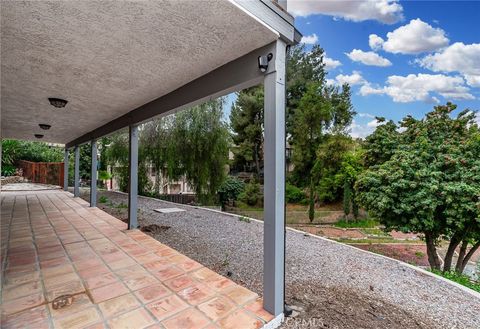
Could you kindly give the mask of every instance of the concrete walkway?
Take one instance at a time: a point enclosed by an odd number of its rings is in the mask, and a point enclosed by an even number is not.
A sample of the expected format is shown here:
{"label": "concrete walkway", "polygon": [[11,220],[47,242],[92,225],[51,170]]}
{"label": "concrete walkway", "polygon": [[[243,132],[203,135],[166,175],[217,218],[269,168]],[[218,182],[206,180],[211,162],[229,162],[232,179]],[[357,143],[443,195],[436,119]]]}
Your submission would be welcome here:
{"label": "concrete walkway", "polygon": [[[1,212],[2,314],[2,328],[183,328],[260,328],[274,317],[262,309],[262,303],[257,294],[210,270],[198,263],[137,230],[126,231],[126,224],[96,208],[89,208],[85,201],[63,191],[35,191],[31,192],[2,192]],[[53,302],[59,299],[68,306],[56,310]]]}

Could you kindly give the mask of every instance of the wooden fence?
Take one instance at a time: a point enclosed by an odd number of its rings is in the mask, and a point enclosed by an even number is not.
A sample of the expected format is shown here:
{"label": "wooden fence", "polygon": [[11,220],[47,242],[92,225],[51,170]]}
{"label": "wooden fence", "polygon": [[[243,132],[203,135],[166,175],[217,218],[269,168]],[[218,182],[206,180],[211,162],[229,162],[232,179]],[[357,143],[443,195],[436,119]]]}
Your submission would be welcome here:
{"label": "wooden fence", "polygon": [[160,199],[168,201],[181,204],[192,204],[196,203],[197,199],[195,194],[161,194],[156,197]]}
{"label": "wooden fence", "polygon": [[32,162],[23,160],[19,160],[19,165],[23,172],[23,177],[30,181],[34,183],[49,184],[54,185],[63,186],[64,178],[64,162]]}

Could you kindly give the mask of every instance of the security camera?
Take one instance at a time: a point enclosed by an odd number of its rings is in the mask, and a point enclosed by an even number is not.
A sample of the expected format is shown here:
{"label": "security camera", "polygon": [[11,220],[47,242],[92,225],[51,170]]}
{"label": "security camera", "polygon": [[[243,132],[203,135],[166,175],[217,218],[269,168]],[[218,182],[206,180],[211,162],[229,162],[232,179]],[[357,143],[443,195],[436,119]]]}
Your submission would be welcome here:
{"label": "security camera", "polygon": [[263,55],[258,57],[258,62],[259,68],[262,73],[264,73],[267,71],[269,62],[270,62],[273,57],[273,55],[274,54],[270,53],[267,55]]}

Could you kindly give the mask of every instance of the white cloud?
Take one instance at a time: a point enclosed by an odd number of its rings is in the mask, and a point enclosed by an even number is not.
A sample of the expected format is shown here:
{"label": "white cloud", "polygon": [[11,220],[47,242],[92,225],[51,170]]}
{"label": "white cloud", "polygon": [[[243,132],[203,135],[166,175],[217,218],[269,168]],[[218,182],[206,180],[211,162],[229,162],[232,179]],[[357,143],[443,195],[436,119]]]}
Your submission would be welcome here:
{"label": "white cloud", "polygon": [[393,64],[387,59],[371,51],[367,52],[358,49],[354,49],[349,53],[345,53],[351,60],[365,64],[365,65],[385,67]]}
{"label": "white cloud", "polygon": [[471,75],[467,74],[463,76],[467,82],[467,84],[473,87],[480,87],[480,75]]}
{"label": "white cloud", "polygon": [[384,50],[392,53],[415,54],[424,52],[433,51],[448,45],[449,39],[445,36],[445,32],[439,28],[434,28],[430,25],[417,18],[417,19],[412,20],[407,24],[398,28],[392,32],[387,33],[387,39],[383,44],[383,48]]}
{"label": "white cloud", "polygon": [[434,54],[425,57],[416,61],[418,63],[423,67],[431,70],[435,72],[458,72],[464,75],[464,77],[468,84],[473,87],[480,87],[480,43],[466,45],[461,42],[457,42],[442,50]]}
{"label": "white cloud", "polygon": [[341,85],[345,83],[347,83],[352,86],[355,85],[365,84],[365,80],[362,76],[361,73],[357,71],[353,71],[351,75],[345,75],[341,74],[337,75],[335,79],[337,84]]}
{"label": "white cloud", "polygon": [[360,89],[359,91],[360,95],[365,96],[371,95],[375,95],[384,94],[385,92],[383,88],[376,87],[372,87],[370,83],[365,83]]}
{"label": "white cloud", "polygon": [[376,119],[375,119],[373,120],[372,120],[367,123],[367,127],[375,128],[386,123],[386,121],[380,122]]}
{"label": "white cloud", "polygon": [[326,85],[330,86],[335,85],[336,85],[336,81],[333,79],[326,79],[325,81]]}
{"label": "white cloud", "polygon": [[325,69],[330,70],[332,70],[339,66],[343,65],[342,64],[340,61],[330,58],[329,58],[325,55],[323,59],[323,63],[325,64]]}
{"label": "white cloud", "polygon": [[428,74],[411,74],[407,76],[392,76],[388,77],[386,86],[382,87],[373,87],[367,83],[361,87],[360,94],[363,96],[374,94],[385,94],[391,97],[394,102],[407,103],[407,102],[420,101],[438,103],[438,98],[432,95],[434,93],[442,96],[447,100],[459,100],[457,99],[467,100],[476,99],[473,95],[469,93],[469,88],[465,86],[463,78],[459,76],[452,77],[441,74],[432,75]]}
{"label": "white cloud", "polygon": [[365,118],[371,118],[371,119],[375,118],[375,116],[369,113],[360,113],[356,114],[360,117]]}
{"label": "white cloud", "polygon": [[393,24],[403,19],[403,8],[397,0],[367,0],[347,1],[343,0],[335,1],[290,1],[288,5],[289,12],[293,13],[296,16],[306,16],[320,14],[333,16],[356,22],[368,20],[376,20],[388,24]]}
{"label": "white cloud", "polygon": [[300,42],[306,44],[316,44],[318,41],[318,36],[314,33],[311,35],[303,36]]}
{"label": "white cloud", "polygon": [[377,50],[381,49],[384,42],[384,41],[382,38],[375,34],[370,34],[369,37],[369,45],[372,50]]}
{"label": "white cloud", "polygon": [[368,125],[370,124],[363,124],[359,123],[355,120],[353,120],[351,124],[347,129],[348,130],[351,137],[356,138],[364,138],[371,134],[375,129],[376,128]]}

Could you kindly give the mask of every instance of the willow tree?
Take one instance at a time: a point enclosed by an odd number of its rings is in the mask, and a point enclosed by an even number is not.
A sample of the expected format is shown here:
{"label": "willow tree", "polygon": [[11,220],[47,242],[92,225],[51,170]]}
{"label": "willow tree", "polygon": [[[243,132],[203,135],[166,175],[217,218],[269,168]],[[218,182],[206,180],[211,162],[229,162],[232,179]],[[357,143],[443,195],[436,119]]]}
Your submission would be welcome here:
{"label": "willow tree", "polygon": [[226,176],[226,167],[228,163],[229,139],[230,137],[227,124],[222,121],[224,100],[220,99],[212,100],[188,110],[177,113],[173,119],[171,137],[171,142],[168,147],[171,155],[176,156],[169,161],[169,175],[173,178],[184,176],[196,193],[200,201],[207,203],[212,202],[224,180]]}
{"label": "willow tree", "polygon": [[[171,147],[172,141],[172,128],[173,116],[165,117],[156,118],[151,121],[144,124],[140,132],[140,143],[145,153],[145,158],[152,166],[155,172],[155,178],[153,186],[153,192],[157,195],[161,193],[161,180],[164,175],[168,176],[166,173],[168,167],[168,163],[172,161]],[[171,162],[170,167],[173,166]]]}
{"label": "willow tree", "polygon": [[[108,143],[105,147],[104,157],[105,157],[104,161],[110,165],[112,169],[112,175],[118,179],[119,187],[121,191],[128,192],[129,174],[129,135],[127,131],[121,130],[108,137]],[[147,160],[145,149],[143,143],[139,143],[138,164],[138,190],[139,194],[145,194],[150,191],[151,184],[147,174],[149,164]]]}

